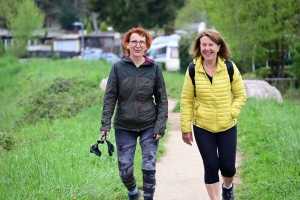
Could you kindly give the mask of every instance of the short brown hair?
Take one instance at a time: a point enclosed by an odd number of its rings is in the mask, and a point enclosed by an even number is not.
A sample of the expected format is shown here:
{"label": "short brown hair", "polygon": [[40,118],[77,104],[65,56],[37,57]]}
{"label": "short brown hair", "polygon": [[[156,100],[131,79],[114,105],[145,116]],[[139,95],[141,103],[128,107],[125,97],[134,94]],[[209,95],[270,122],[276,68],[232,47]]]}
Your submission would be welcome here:
{"label": "short brown hair", "polygon": [[218,45],[220,45],[220,49],[218,53],[218,56],[226,60],[230,59],[231,53],[228,46],[225,41],[222,37],[218,31],[211,29],[205,29],[204,31],[200,32],[194,41],[193,45],[189,53],[193,55],[193,58],[197,58],[201,56],[201,52],[200,39],[204,36],[205,36],[209,37],[212,41]]}
{"label": "short brown hair", "polygon": [[127,54],[129,54],[130,53],[128,49],[127,48],[128,42],[129,44],[130,38],[132,33],[136,33],[141,36],[144,37],[145,35],[146,39],[146,45],[147,49],[145,53],[147,52],[147,51],[150,47],[153,39],[148,32],[144,29],[140,27],[136,27],[138,28],[132,28],[128,31],[125,34],[122,41],[123,47]]}

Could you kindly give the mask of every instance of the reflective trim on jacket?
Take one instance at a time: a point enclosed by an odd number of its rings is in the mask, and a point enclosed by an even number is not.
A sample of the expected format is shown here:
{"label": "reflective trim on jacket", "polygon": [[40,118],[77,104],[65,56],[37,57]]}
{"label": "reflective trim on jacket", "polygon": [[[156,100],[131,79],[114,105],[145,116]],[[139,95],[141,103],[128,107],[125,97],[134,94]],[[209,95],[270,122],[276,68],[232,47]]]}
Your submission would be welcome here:
{"label": "reflective trim on jacket", "polygon": [[224,60],[218,57],[217,67],[211,83],[207,75],[202,66],[202,61],[201,57],[194,60],[195,66],[195,74],[196,96],[194,100],[194,86],[189,75],[189,71],[187,70],[181,95],[180,116],[181,132],[184,133],[192,132],[191,123],[198,127],[202,128],[211,132],[215,133],[224,131],[234,126],[236,122],[237,117],[241,111],[242,107],[245,103],[246,99],[246,91],[239,70],[233,62],[234,72],[232,84],[230,81],[226,65]]}

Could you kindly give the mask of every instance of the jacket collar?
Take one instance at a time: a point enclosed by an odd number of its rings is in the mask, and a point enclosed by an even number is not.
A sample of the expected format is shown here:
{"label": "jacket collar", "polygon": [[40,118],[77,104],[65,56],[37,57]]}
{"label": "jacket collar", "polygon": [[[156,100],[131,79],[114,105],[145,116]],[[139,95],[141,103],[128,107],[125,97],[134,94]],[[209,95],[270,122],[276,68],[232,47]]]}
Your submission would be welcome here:
{"label": "jacket collar", "polygon": [[[194,59],[193,60],[194,64],[195,62],[195,70],[201,72],[201,73],[205,73],[205,72],[202,66],[202,56],[199,57]],[[217,72],[224,70],[226,68],[225,59],[223,59],[218,56],[217,65],[216,73]]]}
{"label": "jacket collar", "polygon": [[[153,65],[154,64],[154,60],[144,55],[142,56],[145,58],[145,62],[139,66],[146,66]],[[129,62],[134,64],[134,62],[130,59],[129,55],[125,55],[127,56],[124,56],[123,60],[126,62]]]}

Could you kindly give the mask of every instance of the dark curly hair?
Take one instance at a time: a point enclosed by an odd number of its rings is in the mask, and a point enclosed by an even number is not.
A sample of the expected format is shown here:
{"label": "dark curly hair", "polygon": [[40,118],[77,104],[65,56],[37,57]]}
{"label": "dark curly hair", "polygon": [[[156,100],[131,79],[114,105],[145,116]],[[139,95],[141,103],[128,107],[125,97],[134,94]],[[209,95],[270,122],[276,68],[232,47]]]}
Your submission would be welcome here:
{"label": "dark curly hair", "polygon": [[132,33],[136,33],[141,36],[144,37],[146,37],[146,46],[147,48],[145,52],[144,52],[145,54],[150,47],[153,39],[148,32],[144,29],[140,27],[134,28],[135,27],[131,28],[129,31],[128,30],[125,34],[122,41],[123,47],[127,54],[130,54],[129,50],[127,48]]}

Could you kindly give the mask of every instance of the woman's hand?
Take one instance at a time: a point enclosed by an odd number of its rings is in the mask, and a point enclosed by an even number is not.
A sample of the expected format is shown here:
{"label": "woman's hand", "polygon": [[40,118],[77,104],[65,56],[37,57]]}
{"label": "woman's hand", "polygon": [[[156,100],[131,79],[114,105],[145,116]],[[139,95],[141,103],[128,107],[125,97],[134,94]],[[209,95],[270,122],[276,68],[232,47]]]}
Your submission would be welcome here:
{"label": "woman's hand", "polygon": [[158,140],[162,138],[162,135],[156,133],[152,136],[154,136],[155,140]]}
{"label": "woman's hand", "polygon": [[107,139],[109,135],[109,132],[107,131],[101,131],[102,136],[98,139],[98,141],[102,141],[102,137],[105,135],[106,140]]}
{"label": "woman's hand", "polygon": [[187,132],[189,133],[182,133],[182,140],[187,144],[192,146],[193,138],[192,132]]}

